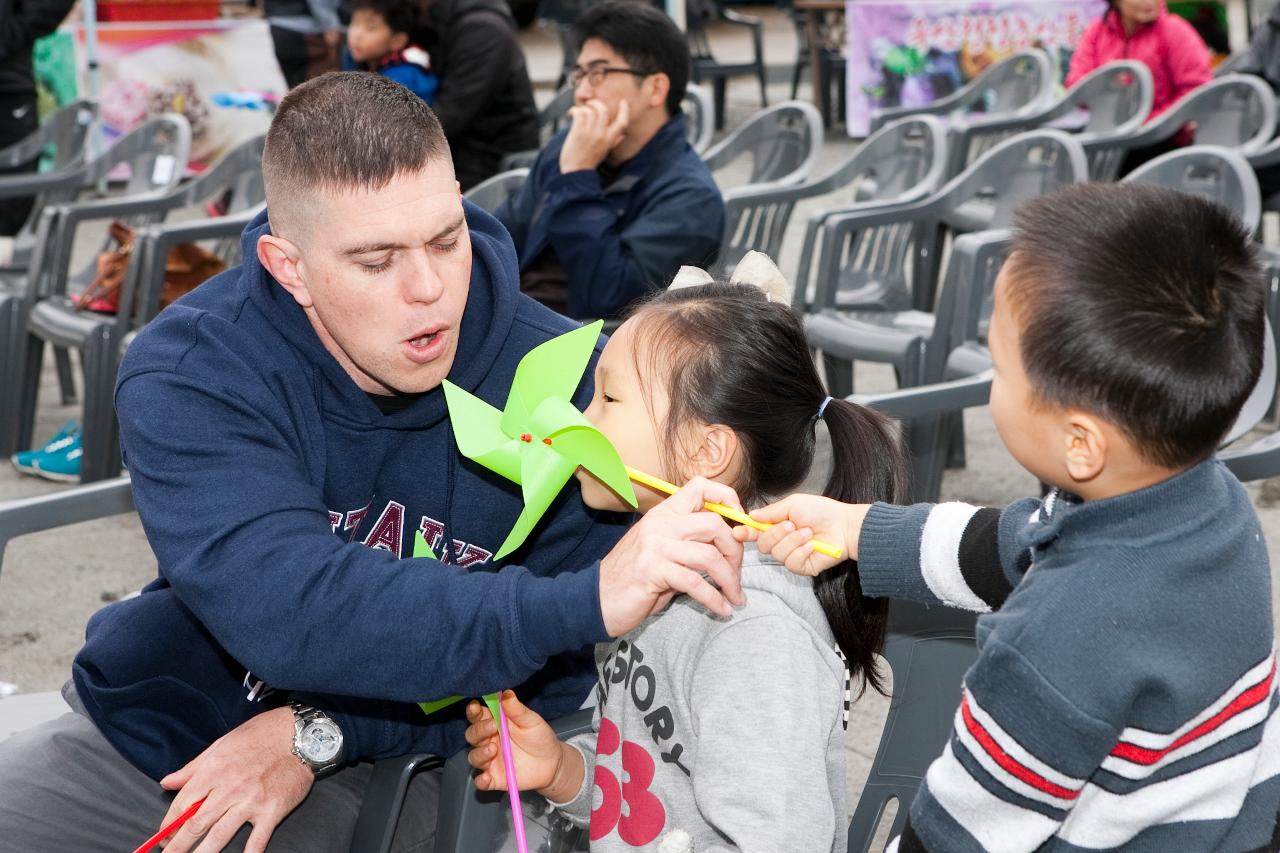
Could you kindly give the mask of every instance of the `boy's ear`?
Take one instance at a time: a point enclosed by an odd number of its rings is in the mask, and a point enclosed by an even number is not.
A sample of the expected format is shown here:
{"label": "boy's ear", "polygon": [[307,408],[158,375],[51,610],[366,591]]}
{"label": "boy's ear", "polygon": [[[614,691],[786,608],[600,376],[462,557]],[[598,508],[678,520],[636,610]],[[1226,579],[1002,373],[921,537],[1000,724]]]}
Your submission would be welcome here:
{"label": "boy's ear", "polygon": [[709,425],[702,429],[699,446],[691,459],[694,474],[709,479],[716,479],[728,472],[735,463],[739,448],[739,442],[735,432],[725,425]]}
{"label": "boy's ear", "polygon": [[1067,413],[1063,435],[1064,453],[1063,459],[1067,474],[1074,483],[1086,483],[1093,480],[1102,473],[1107,460],[1108,440],[1101,421],[1089,413],[1073,411]]}
{"label": "boy's ear", "polygon": [[294,299],[303,308],[311,308],[312,300],[303,277],[301,253],[296,245],[289,240],[272,235],[264,235],[259,238],[256,249],[258,259],[272,276]]}
{"label": "boy's ear", "polygon": [[404,50],[408,45],[410,36],[406,33],[398,32],[393,34],[389,42],[389,46],[392,52],[396,52]]}

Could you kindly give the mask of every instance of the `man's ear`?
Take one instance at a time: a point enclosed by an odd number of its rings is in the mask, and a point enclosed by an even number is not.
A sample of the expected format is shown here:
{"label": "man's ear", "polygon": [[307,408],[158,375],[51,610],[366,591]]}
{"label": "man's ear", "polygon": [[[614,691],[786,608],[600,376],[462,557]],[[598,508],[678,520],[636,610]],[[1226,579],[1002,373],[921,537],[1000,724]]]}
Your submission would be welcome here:
{"label": "man's ear", "polygon": [[735,464],[740,444],[736,433],[726,425],[707,425],[700,430],[698,447],[691,459],[693,474],[710,479],[717,479],[732,469]]}
{"label": "man's ear", "polygon": [[664,73],[658,72],[645,79],[648,87],[647,96],[648,105],[652,107],[664,107],[671,88],[670,78]]}
{"label": "man's ear", "polygon": [[1087,412],[1072,411],[1067,413],[1063,435],[1064,449],[1064,464],[1068,475],[1075,483],[1084,483],[1094,480],[1104,469],[1107,461],[1108,441],[1102,422]]}
{"label": "man's ear", "polygon": [[392,52],[396,52],[404,50],[409,45],[409,37],[408,33],[398,32],[393,34],[389,42],[389,46]]}
{"label": "man's ear", "polygon": [[301,272],[301,253],[296,245],[287,239],[271,235],[264,235],[259,238],[256,249],[259,261],[279,284],[287,291],[302,308],[309,308],[312,304],[312,299]]}

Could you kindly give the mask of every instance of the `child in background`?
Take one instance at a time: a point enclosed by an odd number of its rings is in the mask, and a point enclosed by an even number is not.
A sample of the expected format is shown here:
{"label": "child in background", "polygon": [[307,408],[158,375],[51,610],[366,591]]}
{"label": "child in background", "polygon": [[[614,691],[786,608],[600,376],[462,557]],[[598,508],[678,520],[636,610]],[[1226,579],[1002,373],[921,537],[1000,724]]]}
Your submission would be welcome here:
{"label": "child in background", "polygon": [[[849,564],[816,581],[791,575],[748,546],[740,575],[748,603],[724,620],[684,597],[622,639],[596,648],[600,667],[594,733],[561,743],[548,724],[507,691],[504,701],[521,788],[539,790],[573,822],[589,827],[592,851],[668,850],[725,851],[845,851],[847,830],[843,734],[845,666],[836,650],[839,645],[856,680],[881,688],[873,657],[883,642],[885,608],[863,600]],[[613,442],[625,463],[679,483],[698,475],[731,485],[746,505],[757,505],[802,483],[814,456],[816,422],[825,418],[838,465],[825,490],[832,496],[890,499],[901,494],[903,458],[887,421],[869,410],[825,396],[788,295],[772,300],[754,285],[706,283],[683,287],[684,270],[672,287],[641,306],[608,341],[596,369],[596,395],[585,415]],[[475,783],[483,790],[506,789],[495,721],[475,702],[468,709],[472,764],[482,770]],[[614,493],[580,470],[583,500],[595,509],[627,509]],[[650,509],[665,496],[637,487],[641,512]],[[764,258],[769,279],[780,281],[776,268]],[[592,809],[594,788],[603,796]]]}
{"label": "child in background", "polygon": [[410,31],[413,23],[415,8],[412,0],[356,0],[347,34],[348,57],[344,57],[343,70],[363,70],[379,73],[410,89],[428,104],[432,104],[439,85],[438,77],[431,69],[430,57],[424,49],[410,43]]}
{"label": "child in background", "polygon": [[1258,379],[1263,357],[1265,290],[1246,229],[1224,209],[1196,197],[1145,186],[1088,184],[1031,202],[1016,215],[1012,251],[997,280],[988,340],[995,370],[989,407],[1002,441],[1017,461],[1054,489],[1042,500],[1023,499],[1002,511],[960,504],[851,506],[799,494],[753,514],[779,526],[759,535],[758,547],[806,576],[832,564],[805,544],[813,534],[857,557],[864,592],[986,612],[977,622],[978,659],[967,674],[950,742],[927,771],[896,852],[1002,850],[1271,851],[1280,799],[1280,751],[1269,562],[1260,527],[1246,490],[1213,455]]}

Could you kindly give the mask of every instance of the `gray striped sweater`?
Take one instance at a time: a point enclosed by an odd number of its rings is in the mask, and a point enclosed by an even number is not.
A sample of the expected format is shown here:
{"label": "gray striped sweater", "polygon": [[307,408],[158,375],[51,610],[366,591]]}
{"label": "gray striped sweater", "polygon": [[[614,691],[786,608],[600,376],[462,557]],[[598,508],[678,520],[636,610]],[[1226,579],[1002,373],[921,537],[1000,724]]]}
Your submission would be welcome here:
{"label": "gray striped sweater", "polygon": [[1219,463],[1208,460],[1156,486],[1105,500],[1084,503],[1055,490],[1044,501],[1023,500],[1001,511],[953,503],[899,507],[876,504],[862,527],[858,568],[865,594],[906,598],[990,613],[977,622],[978,659],[966,675],[949,743],[929,769],[896,850],[907,851],[1251,851],[1269,847],[1280,806],[1280,717],[1277,706],[1269,563],[1259,524],[1243,486]]}

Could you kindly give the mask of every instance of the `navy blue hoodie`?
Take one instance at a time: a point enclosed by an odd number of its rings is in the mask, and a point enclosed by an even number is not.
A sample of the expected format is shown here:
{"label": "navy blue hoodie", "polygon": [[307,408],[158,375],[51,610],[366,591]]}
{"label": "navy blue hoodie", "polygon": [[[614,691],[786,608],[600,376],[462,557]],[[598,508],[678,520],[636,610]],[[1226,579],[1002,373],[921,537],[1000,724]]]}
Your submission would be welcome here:
{"label": "navy blue hoodie", "polygon": [[[526,543],[499,571],[490,559],[521,511],[520,488],[458,455],[441,389],[427,392],[402,411],[384,415],[320,343],[303,311],[256,260],[256,241],[270,230],[264,213],[244,231],[244,265],[216,277],[162,313],[130,346],[120,371],[115,398],[137,506],[160,572],[137,598],[112,605],[92,617],[72,672],[90,717],[128,760],[155,779],[177,769],[230,729],[292,696],[327,710],[344,729],[348,758],[374,758],[414,752],[452,753],[463,746],[460,707],[426,718],[412,702],[516,687],[543,714],[553,718],[578,708],[594,682],[590,645],[606,639],[598,598],[598,561],[620,537],[629,518],[585,509],[573,480]],[[574,325],[520,294],[515,253],[503,227],[486,213],[466,205],[475,260],[451,381],[501,408],[517,364],[525,352]],[[443,560],[408,559],[419,528]],[[583,406],[591,394],[590,369],[575,401]]]}

